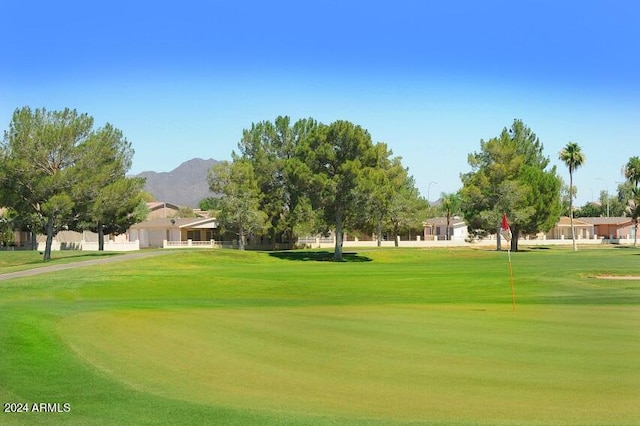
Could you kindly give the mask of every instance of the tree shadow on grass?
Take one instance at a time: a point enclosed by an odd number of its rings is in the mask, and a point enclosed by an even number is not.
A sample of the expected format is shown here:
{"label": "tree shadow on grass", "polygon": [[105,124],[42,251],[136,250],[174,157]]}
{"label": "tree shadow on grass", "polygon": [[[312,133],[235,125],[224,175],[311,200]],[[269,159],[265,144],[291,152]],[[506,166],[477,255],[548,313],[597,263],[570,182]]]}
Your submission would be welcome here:
{"label": "tree shadow on grass", "polygon": [[[318,262],[323,261],[334,262],[334,256],[333,252],[325,251],[276,251],[268,253],[270,256],[285,260],[298,261],[316,261]],[[356,252],[343,252],[343,258],[342,262],[368,262],[373,260],[369,257],[360,255]]]}
{"label": "tree shadow on grass", "polygon": [[638,251],[638,247],[636,247],[629,245],[617,245],[613,247],[615,248],[614,249],[624,250],[627,251],[627,250],[633,252],[628,254],[639,256],[640,256],[640,252]]}

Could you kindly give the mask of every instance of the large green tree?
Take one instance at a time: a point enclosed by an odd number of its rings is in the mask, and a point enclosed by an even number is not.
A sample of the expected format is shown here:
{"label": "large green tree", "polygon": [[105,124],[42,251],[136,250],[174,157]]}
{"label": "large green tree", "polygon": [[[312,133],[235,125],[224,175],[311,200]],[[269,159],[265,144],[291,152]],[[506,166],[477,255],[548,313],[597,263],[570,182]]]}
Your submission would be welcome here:
{"label": "large green tree", "polygon": [[43,108],[32,110],[27,107],[15,110],[9,129],[4,134],[1,152],[0,171],[2,204],[13,208],[18,213],[18,222],[28,230],[46,233],[44,260],[50,260],[53,237],[60,229],[83,229],[88,226],[99,232],[103,248],[103,232],[119,234],[140,218],[134,214],[140,210],[142,179],[126,178],[125,174],[130,167],[133,150],[120,131],[109,124],[98,130],[93,131],[93,118],[86,114],[80,114],[75,110],[49,111]]}
{"label": "large green tree", "polygon": [[144,179],[136,178],[121,177],[101,188],[89,207],[89,215],[94,221],[87,227],[98,234],[99,250],[104,250],[104,235],[117,235],[125,233],[132,225],[145,220],[149,214],[149,210],[143,199],[141,190],[144,186]]}
{"label": "large green tree", "polygon": [[238,237],[240,251],[245,249],[247,235],[258,235],[264,232],[268,227],[267,215],[259,208],[262,196],[252,164],[247,161],[237,159],[233,162],[223,161],[212,166],[208,178],[210,189],[214,192],[221,194],[218,207],[220,208],[218,220],[223,230],[235,233]]}
{"label": "large green tree", "polygon": [[35,214],[39,219],[46,234],[46,243],[43,260],[50,260],[52,241],[55,233],[71,221],[75,204],[81,200],[74,199],[74,190],[78,182],[74,167],[79,161],[83,151],[82,147],[92,133],[93,119],[86,114],[80,114],[75,110],[49,111],[43,108],[34,110],[27,107],[15,110],[8,130],[4,133],[0,162],[2,185],[3,204],[24,215]]}
{"label": "large green tree", "polygon": [[365,229],[373,229],[376,235],[377,245],[381,246],[383,231],[386,224],[391,222],[394,216],[400,219],[399,197],[407,193],[401,193],[409,178],[408,170],[402,166],[401,157],[392,157],[393,153],[385,143],[378,143],[374,146],[376,167],[365,168],[363,179],[361,184],[363,189],[361,193],[363,200],[362,217]]}
{"label": "large green tree", "polygon": [[576,251],[577,249],[573,219],[574,218],[573,205],[574,192],[573,189],[573,172],[584,164],[586,158],[579,145],[574,142],[569,142],[559,153],[558,158],[568,167],[570,179],[569,186],[570,197],[569,200],[569,212],[571,231],[572,236],[573,250]]}
{"label": "large green tree", "polygon": [[538,137],[520,120],[515,120],[510,128],[504,128],[498,137],[480,142],[481,151],[469,154],[468,159],[471,171],[461,175],[463,186],[460,192],[461,200],[461,209],[472,234],[481,236],[498,231],[502,214],[508,215],[512,233],[511,247],[512,251],[517,251],[519,235],[524,232],[530,233],[550,230],[557,221],[560,211],[560,191],[561,181],[557,174],[555,167],[548,168],[549,158],[543,154],[543,146]]}
{"label": "large green tree", "polygon": [[336,241],[334,251],[334,260],[342,260],[343,232],[345,227],[362,220],[362,211],[358,208],[362,206],[363,192],[367,190],[363,184],[367,168],[376,168],[376,152],[369,133],[360,126],[347,121],[337,121],[327,125],[320,125],[298,145],[296,156],[305,167],[308,182],[307,193],[313,202],[313,206],[321,215],[323,222],[335,230]]}
{"label": "large green tree", "polygon": [[402,182],[396,187],[392,197],[387,220],[390,229],[394,236],[395,246],[399,246],[398,237],[403,233],[410,233],[419,229],[422,230],[428,207],[428,203],[426,199],[420,196],[419,191],[417,190],[413,176],[405,174]]}
{"label": "large green tree", "polygon": [[238,145],[239,155],[234,154],[232,158],[250,162],[254,169],[259,189],[263,196],[260,201],[260,209],[268,215],[270,224],[268,232],[269,239],[273,244],[282,243],[292,246],[296,239],[297,232],[305,228],[302,224],[309,221],[312,214],[305,191],[308,180],[307,170],[295,159],[295,153],[300,141],[304,139],[319,125],[314,119],[302,119],[292,124],[289,116],[278,116],[274,122],[266,121],[252,124],[251,129],[245,129],[241,140]]}
{"label": "large green tree", "polygon": [[142,195],[145,180],[141,178],[127,177],[126,174],[131,166],[134,152],[129,141],[125,138],[120,130],[107,123],[104,127],[99,129],[93,133],[82,147],[82,153],[78,165],[75,169],[78,184],[74,188],[75,198],[83,200],[79,214],[81,218],[77,228],[82,229],[90,229],[98,234],[99,250],[104,250],[104,234],[120,234],[124,232],[132,225],[145,219],[146,215],[145,209],[141,207],[144,203]]}

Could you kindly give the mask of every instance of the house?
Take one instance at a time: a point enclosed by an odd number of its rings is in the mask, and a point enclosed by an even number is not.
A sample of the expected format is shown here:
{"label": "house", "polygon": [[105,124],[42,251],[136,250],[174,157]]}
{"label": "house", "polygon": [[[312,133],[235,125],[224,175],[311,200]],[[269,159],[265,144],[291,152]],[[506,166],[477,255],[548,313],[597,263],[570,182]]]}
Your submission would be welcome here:
{"label": "house", "polygon": [[177,217],[181,207],[170,203],[160,202],[148,202],[149,215],[145,221],[132,225],[128,231],[129,241],[139,240],[141,248],[159,248],[177,244],[170,243],[182,243],[186,245],[195,242],[211,242],[214,238],[217,222],[215,218],[210,218],[207,212],[199,210],[193,210],[197,217],[193,218],[181,218]]}
{"label": "house", "polygon": [[170,243],[178,243],[186,245],[195,242],[206,242],[210,244],[211,240],[215,239],[217,224],[216,218],[177,218],[161,217],[159,218],[154,218],[135,224],[130,227],[128,232],[130,241],[139,240],[140,248],[158,248],[176,245]]}
{"label": "house", "polygon": [[594,232],[597,237],[608,239],[633,239],[635,231],[632,218],[628,217],[585,217],[579,219],[585,222],[590,223],[594,226]]}
{"label": "house", "polygon": [[[571,228],[571,219],[566,216],[562,216],[554,227],[544,235],[546,239],[572,239]],[[573,223],[576,239],[591,239],[595,238],[594,225],[585,220],[587,218],[574,218]]]}
{"label": "house", "polygon": [[[428,219],[423,224],[424,240],[446,240],[447,236],[447,217],[437,217]],[[460,216],[454,216],[449,219],[449,236],[451,241],[465,241],[468,237],[468,228],[466,222]]]}
{"label": "house", "polygon": [[[183,243],[185,246],[191,242],[211,242],[214,238],[214,231],[217,227],[217,221],[206,213],[199,210],[193,210],[197,217],[193,218],[180,218],[174,217],[180,213],[180,207],[171,203],[159,202],[147,202],[149,213],[146,220],[130,227],[125,234],[105,236],[105,250],[112,251],[136,250],[140,248],[155,247],[164,247],[164,241]],[[98,234],[88,231],[79,232],[67,230],[58,232],[55,236],[52,247],[53,250],[98,250]],[[36,242],[39,250],[44,250],[46,235],[39,235]],[[24,238],[28,238],[28,234],[22,232],[20,238],[15,241],[26,245]]]}
{"label": "house", "polygon": [[160,218],[168,218],[176,216],[179,213],[180,207],[176,205],[170,203],[154,201],[155,202],[147,202],[147,207],[149,211],[149,215],[147,216],[147,220],[155,219]]}

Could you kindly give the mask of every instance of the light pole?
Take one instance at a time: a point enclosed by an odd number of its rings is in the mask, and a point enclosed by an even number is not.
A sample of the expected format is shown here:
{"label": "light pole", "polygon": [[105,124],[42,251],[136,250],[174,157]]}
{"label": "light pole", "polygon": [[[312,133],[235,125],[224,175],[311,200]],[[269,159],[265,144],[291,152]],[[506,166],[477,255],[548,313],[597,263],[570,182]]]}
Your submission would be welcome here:
{"label": "light pole", "polygon": [[609,194],[607,182],[602,178],[596,178],[596,180],[600,180],[604,182],[606,190],[606,196],[607,210],[606,212],[608,218],[609,216],[610,211],[609,208]]}
{"label": "light pole", "polygon": [[430,188],[432,184],[437,184],[439,183],[435,181],[431,181],[428,185],[427,200],[430,204]]}

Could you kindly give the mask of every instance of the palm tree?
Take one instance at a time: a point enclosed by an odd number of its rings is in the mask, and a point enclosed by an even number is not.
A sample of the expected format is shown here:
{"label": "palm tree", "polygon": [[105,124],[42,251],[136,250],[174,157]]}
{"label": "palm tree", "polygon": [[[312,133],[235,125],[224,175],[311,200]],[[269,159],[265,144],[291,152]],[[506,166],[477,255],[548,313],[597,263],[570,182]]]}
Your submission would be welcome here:
{"label": "palm tree", "polygon": [[574,142],[569,142],[559,153],[559,159],[563,161],[568,168],[570,177],[569,192],[570,199],[569,205],[571,230],[573,246],[573,250],[577,252],[577,247],[575,237],[575,233],[573,221],[573,200],[574,196],[573,189],[573,172],[578,168],[583,165],[586,159],[585,155],[583,154],[579,145]]}
{"label": "palm tree", "polygon": [[633,184],[636,189],[640,184],[640,157],[634,156],[629,159],[629,160],[623,168],[623,173],[625,177],[629,182]]}
{"label": "palm tree", "polygon": [[461,201],[460,197],[458,193],[441,193],[441,210],[445,213],[447,220],[446,235],[446,239],[449,240],[451,239],[450,232],[450,227],[451,217],[459,212],[460,208]]}
{"label": "palm tree", "polygon": [[632,199],[628,201],[627,211],[632,217],[634,225],[634,247],[637,247],[637,235],[638,223],[640,215],[640,192],[639,188],[640,182],[640,157],[635,156],[630,158],[626,165],[623,168],[623,173],[626,179],[633,185],[632,194]]}

